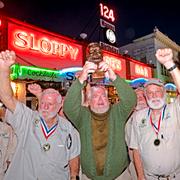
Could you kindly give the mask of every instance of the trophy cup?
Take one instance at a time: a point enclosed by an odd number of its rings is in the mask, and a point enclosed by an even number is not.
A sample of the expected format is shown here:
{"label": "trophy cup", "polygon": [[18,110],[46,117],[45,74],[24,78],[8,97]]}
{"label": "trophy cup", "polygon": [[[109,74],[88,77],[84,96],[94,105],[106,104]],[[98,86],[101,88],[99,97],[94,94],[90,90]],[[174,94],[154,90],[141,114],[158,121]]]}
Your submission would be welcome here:
{"label": "trophy cup", "polygon": [[[96,66],[99,66],[99,64],[102,60],[103,61],[102,51],[100,46],[99,43],[95,42],[91,43],[87,46],[86,54],[86,57],[87,61],[92,62],[98,65]],[[102,80],[103,82],[105,75],[104,77],[104,72],[99,70],[98,68],[94,73],[90,74],[89,83],[91,84],[95,84],[102,83]]]}

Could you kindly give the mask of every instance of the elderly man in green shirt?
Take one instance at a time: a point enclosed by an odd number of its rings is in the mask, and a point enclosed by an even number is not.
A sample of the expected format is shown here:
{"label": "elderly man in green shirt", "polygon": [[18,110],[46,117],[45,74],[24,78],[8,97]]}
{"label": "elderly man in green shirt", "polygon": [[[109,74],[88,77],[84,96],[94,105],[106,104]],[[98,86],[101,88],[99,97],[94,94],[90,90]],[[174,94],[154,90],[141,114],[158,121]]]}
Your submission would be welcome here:
{"label": "elderly man in green shirt", "polygon": [[[117,179],[127,167],[129,163],[127,150],[125,142],[124,131],[125,123],[127,119],[134,107],[136,103],[136,96],[132,88],[122,79],[117,75],[115,73],[108,64],[103,61],[98,64],[91,62],[87,61],[84,66],[81,74],[72,85],[69,89],[64,102],[64,111],[67,116],[73,123],[79,131],[81,140],[81,162],[82,172],[89,178],[93,180],[110,180]],[[105,72],[105,77],[109,78],[112,82],[116,89],[121,100],[117,103],[112,105],[109,103],[107,89],[103,86],[91,86],[89,92],[88,97],[89,107],[82,106],[82,90],[87,83],[88,74],[95,72],[97,68],[101,71]]]}

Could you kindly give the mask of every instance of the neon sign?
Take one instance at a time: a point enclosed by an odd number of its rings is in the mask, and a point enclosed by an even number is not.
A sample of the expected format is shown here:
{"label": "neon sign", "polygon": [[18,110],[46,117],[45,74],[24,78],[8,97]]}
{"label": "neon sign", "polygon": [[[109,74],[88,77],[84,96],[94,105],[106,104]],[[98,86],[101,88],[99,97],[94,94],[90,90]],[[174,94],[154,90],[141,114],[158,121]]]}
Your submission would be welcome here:
{"label": "neon sign", "polygon": [[146,77],[150,77],[149,76],[147,68],[136,64],[135,66],[135,70],[136,74],[141,75]]}
{"label": "neon sign", "polygon": [[69,55],[72,60],[76,60],[78,52],[79,51],[78,48],[73,48],[71,45],[59,42],[49,39],[45,37],[37,38],[36,37],[34,34],[26,32],[21,31],[18,31],[14,32],[14,46],[27,50],[37,51],[42,54],[47,55],[49,54],[57,56],[64,57]]}
{"label": "neon sign", "polygon": [[140,77],[151,78],[152,76],[152,71],[150,67],[140,64],[132,62],[130,62],[130,71],[131,77],[132,79]]}
{"label": "neon sign", "polygon": [[103,52],[103,60],[107,62],[115,72],[121,76],[122,78],[126,78],[126,66],[125,59],[122,58],[114,54],[106,52]]}
{"label": "neon sign", "polygon": [[108,20],[111,20],[109,21],[114,22],[115,21],[114,12],[112,9],[110,9],[105,5],[101,3],[100,4],[100,15]]}
{"label": "neon sign", "polygon": [[35,66],[53,69],[60,69],[64,68],[82,66],[83,62],[83,54],[82,45],[78,44],[72,39],[52,33],[43,30],[39,28],[33,27],[29,25],[21,23],[19,24],[11,22],[8,22],[8,49],[14,50],[17,55],[17,63],[28,66]]}
{"label": "neon sign", "polygon": [[120,60],[114,57],[110,56],[107,56],[107,55],[102,58],[110,65],[113,70],[121,71],[122,69],[122,65],[121,61],[118,61]]}
{"label": "neon sign", "polygon": [[40,80],[49,81],[58,82],[62,81],[66,79],[67,80],[75,80],[76,77],[75,76],[77,72],[82,71],[82,67],[64,68],[66,69],[58,70],[54,70],[46,68],[35,67],[31,66],[21,66],[17,64],[14,64],[11,68],[11,76],[10,74],[11,80],[20,79],[27,79]]}

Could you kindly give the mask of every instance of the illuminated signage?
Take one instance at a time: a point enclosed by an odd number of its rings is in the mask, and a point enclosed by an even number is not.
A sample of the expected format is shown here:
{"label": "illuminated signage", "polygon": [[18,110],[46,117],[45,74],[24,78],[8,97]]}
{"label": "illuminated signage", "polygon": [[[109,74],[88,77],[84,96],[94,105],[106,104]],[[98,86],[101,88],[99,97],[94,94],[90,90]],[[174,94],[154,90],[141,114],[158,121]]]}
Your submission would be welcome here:
{"label": "illuminated signage", "polygon": [[82,46],[76,43],[71,39],[51,33],[45,32],[47,31],[41,31],[37,29],[31,27],[25,26],[20,25],[9,22],[8,27],[8,48],[15,51],[17,55],[17,62],[23,65],[32,65],[40,67],[44,67],[54,69],[60,69],[68,67],[82,66],[83,60]]}
{"label": "illuminated signage", "polygon": [[110,29],[107,29],[106,32],[106,37],[109,42],[113,44],[116,42],[116,36],[114,31]]}
{"label": "illuminated signage", "polygon": [[115,72],[121,76],[122,78],[126,78],[126,64],[125,59],[122,58],[114,54],[106,52],[103,52],[103,60],[107,62]]}
{"label": "illuminated signage", "polygon": [[14,33],[14,46],[25,50],[29,50],[36,51],[42,54],[47,55],[52,55],[60,57],[65,57],[69,56],[71,60],[76,60],[79,49],[75,47],[74,49],[71,45],[60,42],[58,42],[44,37],[44,38],[42,37],[38,39],[34,34],[21,31],[17,31],[15,32]]}
{"label": "illuminated signage", "polygon": [[75,80],[76,77],[75,76],[77,72],[82,71],[82,67],[64,68],[66,69],[59,70],[55,70],[44,68],[35,67],[31,66],[21,66],[17,64],[16,64],[11,67],[11,72],[12,72],[10,76],[12,80],[19,79],[27,79],[40,80],[49,81],[58,82],[62,81],[66,79],[67,80]]}
{"label": "illuminated signage", "polygon": [[102,49],[109,51],[113,53],[115,53],[119,54],[119,49],[116,47],[103,42],[100,42],[100,47],[101,45]]}
{"label": "illuminated signage", "polygon": [[110,9],[105,5],[101,3],[100,4],[100,15],[110,21],[113,22],[115,21],[114,12],[112,9]]}
{"label": "illuminated signage", "polygon": [[131,79],[138,78],[138,77],[151,78],[152,76],[152,69],[150,67],[140,64],[132,62],[130,62],[130,69]]}
{"label": "illuminated signage", "polygon": [[115,26],[112,24],[102,19],[100,19],[100,26],[104,28],[105,28],[105,27],[114,31],[115,33]]}
{"label": "illuminated signage", "polygon": [[133,80],[129,82],[130,86],[132,86],[134,88],[143,87],[143,85],[149,80],[145,78],[135,78],[137,79],[133,79]]}

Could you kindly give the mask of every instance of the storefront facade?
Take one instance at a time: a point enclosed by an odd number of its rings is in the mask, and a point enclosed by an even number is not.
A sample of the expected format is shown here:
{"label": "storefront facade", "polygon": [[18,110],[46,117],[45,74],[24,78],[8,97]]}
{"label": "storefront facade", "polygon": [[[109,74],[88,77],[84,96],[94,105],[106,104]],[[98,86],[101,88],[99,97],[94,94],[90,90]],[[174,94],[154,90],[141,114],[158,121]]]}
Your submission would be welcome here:
{"label": "storefront facade", "polygon": [[[87,44],[80,41],[75,40],[71,38],[50,32],[23,22],[10,18],[1,17],[2,31],[2,37],[0,40],[1,50],[5,50],[7,49],[15,51],[17,56],[16,60],[16,64],[12,66],[11,78],[13,82],[13,90],[16,97],[24,103],[28,103],[27,101],[34,102],[34,98],[29,96],[33,96],[27,92],[27,84],[37,82],[41,84],[43,88],[52,87],[58,89],[63,95],[63,91],[66,92],[69,87],[76,77],[76,73],[82,70],[82,67],[85,62],[85,55]],[[118,53],[108,51],[103,48],[103,60],[107,62],[113,69],[113,70],[123,78],[127,80],[132,80],[139,77],[152,78],[152,67],[138,61],[123,56]]]}

